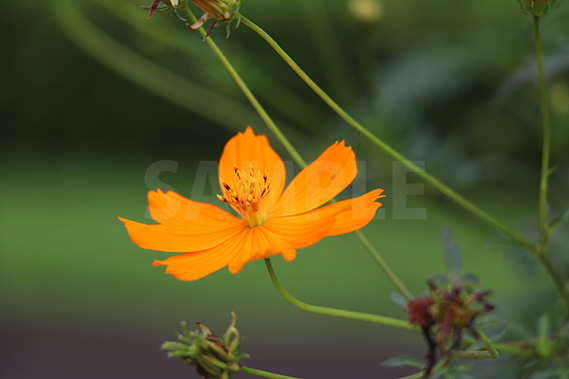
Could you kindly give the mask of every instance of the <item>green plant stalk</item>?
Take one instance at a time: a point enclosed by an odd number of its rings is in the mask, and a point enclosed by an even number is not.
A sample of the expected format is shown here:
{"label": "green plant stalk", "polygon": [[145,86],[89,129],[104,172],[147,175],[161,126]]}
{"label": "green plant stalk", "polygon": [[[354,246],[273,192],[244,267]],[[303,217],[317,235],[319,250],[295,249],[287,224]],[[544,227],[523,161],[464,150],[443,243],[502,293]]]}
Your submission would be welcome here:
{"label": "green plant stalk", "polygon": [[[492,344],[497,352],[505,354],[513,355],[523,357],[537,356],[538,354],[535,348],[535,343],[528,341],[512,341],[514,342],[500,343],[494,343]],[[465,335],[463,339],[464,343],[462,347],[464,349],[478,342],[478,341],[473,338],[469,336]],[[477,329],[480,334],[480,330]],[[488,349],[488,346],[485,347]]]}
{"label": "green plant stalk", "polygon": [[[211,48],[221,61],[249,101],[266,124],[271,131],[283,145],[287,151],[298,164],[302,166],[306,166],[306,163],[283,134],[253,94],[229,61],[221,51],[215,42],[210,38],[205,38],[207,33],[202,26],[199,30],[200,33]],[[189,7],[188,3],[184,2],[181,6],[183,11],[187,14],[191,21],[195,23],[197,19]]]}
{"label": "green plant stalk", "polygon": [[507,343],[495,343],[494,346],[499,353],[507,354],[512,355],[523,357],[528,357],[533,356],[537,354],[534,348],[527,346],[517,346],[513,344]]}
{"label": "green plant stalk", "polygon": [[354,234],[366,249],[377,264],[391,281],[398,289],[408,300],[412,300],[413,296],[407,288],[393,271],[387,263],[367,238],[361,231],[356,231]]}
{"label": "green plant stalk", "polygon": [[537,66],[538,70],[541,104],[542,126],[543,135],[541,175],[539,197],[539,212],[540,242],[538,246],[538,254],[540,261],[553,281],[568,310],[569,308],[569,296],[564,283],[558,272],[546,255],[547,246],[551,232],[548,227],[547,216],[547,198],[549,171],[550,141],[550,135],[549,116],[546,85],[543,63],[543,57],[540,32],[540,16],[534,16],[534,31]]}
{"label": "green plant stalk", "polygon": [[457,351],[452,354],[453,358],[460,359],[488,359],[493,358],[489,352],[487,351]]}
{"label": "green plant stalk", "polygon": [[[217,55],[255,109],[259,114],[271,131],[282,144],[290,155],[301,168],[305,168],[307,164],[281,131],[261,105],[229,61],[211,38],[206,38],[206,41],[213,51]],[[370,243],[361,231],[354,232],[358,238],[371,256],[393,283],[406,298],[411,299],[412,297],[411,293],[403,284],[387,264],[376,249]],[[182,8],[192,22],[196,22],[196,18],[186,2],[184,2]],[[205,39],[206,32],[203,27],[198,30]]]}
{"label": "green plant stalk", "polygon": [[278,280],[269,257],[265,259],[266,266],[272,281],[280,294],[293,305],[303,310],[310,312],[332,316],[358,320],[381,324],[399,328],[412,331],[420,331],[419,327],[409,324],[408,321],[389,317],[352,311],[348,311],[339,309],[325,307],[308,304],[297,299],[285,290]]}
{"label": "green plant stalk", "polygon": [[549,170],[550,142],[550,136],[549,117],[546,86],[543,64],[543,58],[540,33],[540,16],[534,16],[534,31],[537,65],[539,78],[539,82],[541,103],[542,127],[543,134],[542,149],[542,157],[541,174],[539,198],[539,203],[540,249],[540,253],[545,253],[548,236],[547,219],[547,194]]}
{"label": "green plant stalk", "polygon": [[[205,56],[199,53],[199,49],[188,48],[188,43],[181,43],[177,33],[173,33],[174,26],[170,25],[163,25],[159,28],[149,28],[147,22],[141,21],[140,10],[134,11],[132,5],[126,2],[118,2],[115,0],[94,0],[99,4],[114,15],[138,30],[141,33],[147,36],[148,40],[157,40],[162,44],[181,53],[205,64],[215,61],[217,58],[213,56]],[[281,99],[287,99],[287,103],[293,103],[292,106],[299,111],[292,114],[288,113],[287,116],[297,122],[303,120],[308,123],[315,122],[321,118],[320,114],[314,111],[310,105],[294,96],[292,91],[261,71],[256,71],[254,79],[258,83],[263,83],[263,88],[268,88],[265,92],[265,99],[274,107],[282,112],[286,112],[285,102]],[[247,63],[242,60],[236,63],[234,58],[233,63],[238,67],[246,67]],[[292,131],[286,130],[289,134]],[[301,114],[301,118],[296,116]]]}
{"label": "green plant stalk", "polygon": [[553,282],[555,286],[560,294],[563,301],[567,309],[569,310],[569,297],[563,280],[551,262],[549,258],[546,254],[539,254],[538,257],[543,266],[546,270]]}
{"label": "green plant stalk", "polygon": [[537,251],[535,245],[515,230],[499,221],[489,214],[482,210],[416,165],[392,148],[359,123],[348,114],[321,89],[268,34],[261,28],[245,17],[241,15],[241,21],[250,28],[262,37],[305,82],[315,93],[319,96],[342,118],[349,124],[393,158],[400,161],[407,167],[418,174],[421,178],[451,199],[487,223],[511,237],[513,241],[523,246],[531,252]]}
{"label": "green plant stalk", "polygon": [[424,378],[424,371],[422,371],[408,376],[407,376],[399,378],[400,379],[420,379]]}
{"label": "green plant stalk", "polygon": [[496,348],[486,335],[481,330],[477,329],[476,331],[478,334],[480,339],[484,344],[486,348],[488,355],[489,358],[496,359],[500,356]]}
{"label": "green plant stalk", "polygon": [[300,379],[294,377],[277,374],[261,370],[255,369],[245,366],[241,366],[241,370],[242,372],[251,374],[263,377],[275,379]]}

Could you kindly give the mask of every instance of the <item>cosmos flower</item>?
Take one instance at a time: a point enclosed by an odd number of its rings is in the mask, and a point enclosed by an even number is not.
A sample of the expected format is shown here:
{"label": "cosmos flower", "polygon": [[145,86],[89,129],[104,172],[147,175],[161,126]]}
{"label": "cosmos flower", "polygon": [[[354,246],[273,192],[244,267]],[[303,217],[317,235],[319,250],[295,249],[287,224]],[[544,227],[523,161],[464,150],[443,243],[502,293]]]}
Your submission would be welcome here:
{"label": "cosmos flower", "polygon": [[322,206],[331,200],[353,181],[357,173],[356,159],[352,149],[342,142],[337,142],[324,151],[319,158],[300,172],[285,189],[286,172],[284,164],[263,135],[256,135],[249,126],[244,133],[239,133],[227,142],[219,162],[219,182],[222,194],[217,196],[221,201],[231,206],[240,217],[235,216],[217,206],[190,200],[174,192],[150,191],[148,197],[150,215],[159,224],[148,225],[120,218],[124,223],[133,242],[142,248],[166,252],[179,253],[164,260],[157,260],[152,264],[167,266],[166,271],[181,280],[197,280],[228,265],[230,273],[239,273],[246,263],[279,254],[287,261],[292,261],[296,255],[296,250],[315,244],[326,236],[334,236],[358,230],[370,222],[381,204],[375,201],[382,196],[383,189],[373,190],[359,197]]}

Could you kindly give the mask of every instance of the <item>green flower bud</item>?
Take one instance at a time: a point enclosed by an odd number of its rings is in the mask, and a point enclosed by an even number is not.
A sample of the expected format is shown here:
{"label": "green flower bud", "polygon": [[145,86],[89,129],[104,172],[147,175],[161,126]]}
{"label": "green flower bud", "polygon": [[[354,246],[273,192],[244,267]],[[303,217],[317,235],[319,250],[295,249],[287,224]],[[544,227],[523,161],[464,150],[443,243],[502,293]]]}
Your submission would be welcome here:
{"label": "green flower bud", "polygon": [[554,8],[559,2],[559,0],[518,0],[519,5],[523,12],[531,16],[541,16],[551,12]]}
{"label": "green flower bud", "polygon": [[241,367],[239,363],[241,359],[248,357],[246,354],[240,354],[239,349],[241,342],[239,332],[235,326],[236,320],[236,315],[232,312],[232,320],[227,330],[221,338],[213,334],[209,328],[203,323],[197,323],[199,330],[197,331],[188,332],[185,321],[181,323],[182,328],[182,332],[178,337],[181,342],[166,342],[162,345],[162,349],[170,351],[168,356],[180,358],[186,362],[196,367],[197,372],[205,378],[228,379],[241,371]]}

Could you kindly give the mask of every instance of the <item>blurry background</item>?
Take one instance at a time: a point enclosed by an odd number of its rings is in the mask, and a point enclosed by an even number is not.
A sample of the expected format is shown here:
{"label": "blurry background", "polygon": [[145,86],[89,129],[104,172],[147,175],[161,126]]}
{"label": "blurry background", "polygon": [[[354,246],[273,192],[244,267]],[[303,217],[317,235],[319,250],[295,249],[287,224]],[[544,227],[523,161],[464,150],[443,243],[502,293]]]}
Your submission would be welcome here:
{"label": "blurry background", "polygon": [[[98,0],[87,2],[59,0],[31,5],[26,2],[5,2],[0,38],[3,46],[0,157],[0,301],[0,377],[5,378],[121,378],[198,377],[193,370],[158,349],[164,340],[174,340],[181,320],[200,321],[222,334],[235,310],[251,367],[304,378],[399,377],[414,371],[381,367],[383,360],[406,352],[422,360],[426,349],[420,335],[377,325],[304,313],[282,299],[271,284],[261,260],[250,264],[237,276],[224,269],[196,282],[180,282],[150,264],[169,255],[143,250],[132,243],[117,216],[145,221],[146,193],[159,183],[195,200],[213,201],[217,189],[194,180],[200,161],[217,161],[227,140],[247,125],[267,136],[284,160],[291,160],[259,118],[198,33],[189,31],[173,12],[158,13],[148,21],[139,0]],[[515,1],[460,2],[440,0],[424,3],[390,0],[316,0],[262,1],[246,0],[240,11],[268,31],[308,74],[363,124],[411,159],[425,163],[426,170],[531,238],[536,236],[541,133],[531,17],[521,14]],[[328,109],[258,36],[242,24],[226,41],[224,27],[216,29],[212,36],[305,158],[314,160],[326,146],[341,138],[354,148],[362,171],[351,194],[378,187],[385,188],[384,211],[364,231],[415,294],[425,290],[425,278],[444,271],[440,233],[446,222],[464,255],[463,270],[478,274],[484,288],[491,289],[498,314],[535,334],[533,319],[557,297],[534,257],[501,243],[501,235],[426,185],[424,195],[407,197],[409,208],[426,208],[426,219],[395,219],[391,208],[394,195],[393,162]],[[393,288],[352,235],[329,238],[300,252],[293,264],[276,257],[273,262],[285,288],[306,302],[405,318],[405,313],[388,300]],[[558,165],[551,182],[551,217],[560,216],[569,204],[569,4],[562,2],[557,11],[543,19],[543,39],[553,127],[552,163]],[[568,227],[559,229],[550,247],[556,265],[567,272]],[[177,161],[176,172],[147,171],[155,162]],[[505,360],[513,377],[520,377],[516,362]],[[409,183],[422,183],[414,174],[407,174]],[[485,362],[479,371],[497,364]]]}

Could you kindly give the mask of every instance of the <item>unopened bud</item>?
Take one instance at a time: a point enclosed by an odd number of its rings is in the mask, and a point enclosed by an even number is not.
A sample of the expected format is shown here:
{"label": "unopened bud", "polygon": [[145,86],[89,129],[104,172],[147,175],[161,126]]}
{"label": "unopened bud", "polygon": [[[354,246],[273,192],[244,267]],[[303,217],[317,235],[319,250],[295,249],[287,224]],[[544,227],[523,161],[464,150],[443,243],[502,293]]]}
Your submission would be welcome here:
{"label": "unopened bud", "polygon": [[241,4],[241,0],[192,0],[195,4],[205,12],[198,21],[193,24],[188,26],[191,30],[196,30],[203,26],[209,19],[214,19],[214,20],[206,36],[207,37],[213,30],[213,28],[219,25],[227,23],[228,27],[228,36],[229,34],[229,26],[231,21],[236,18],[239,23],[239,8]]}
{"label": "unopened bud", "polygon": [[518,0],[519,5],[523,12],[529,15],[534,16],[541,16],[551,12],[554,8],[559,2],[559,0]]}
{"label": "unopened bud", "polygon": [[178,7],[179,5],[185,1],[186,0],[154,0],[150,6],[146,6],[142,8],[149,9],[149,12],[148,19],[150,19],[152,15],[153,15],[155,11],[165,10],[174,8],[174,9]]}
{"label": "unopened bud", "polygon": [[239,347],[241,342],[239,333],[235,326],[236,320],[235,314],[232,312],[232,320],[228,328],[222,337],[215,336],[208,327],[202,323],[197,323],[199,330],[197,331],[188,332],[184,321],[182,324],[182,332],[179,336],[180,342],[166,342],[162,345],[162,349],[170,351],[168,356],[180,358],[186,362],[196,367],[197,372],[205,378],[227,379],[241,371],[240,360],[249,356],[239,353]]}

